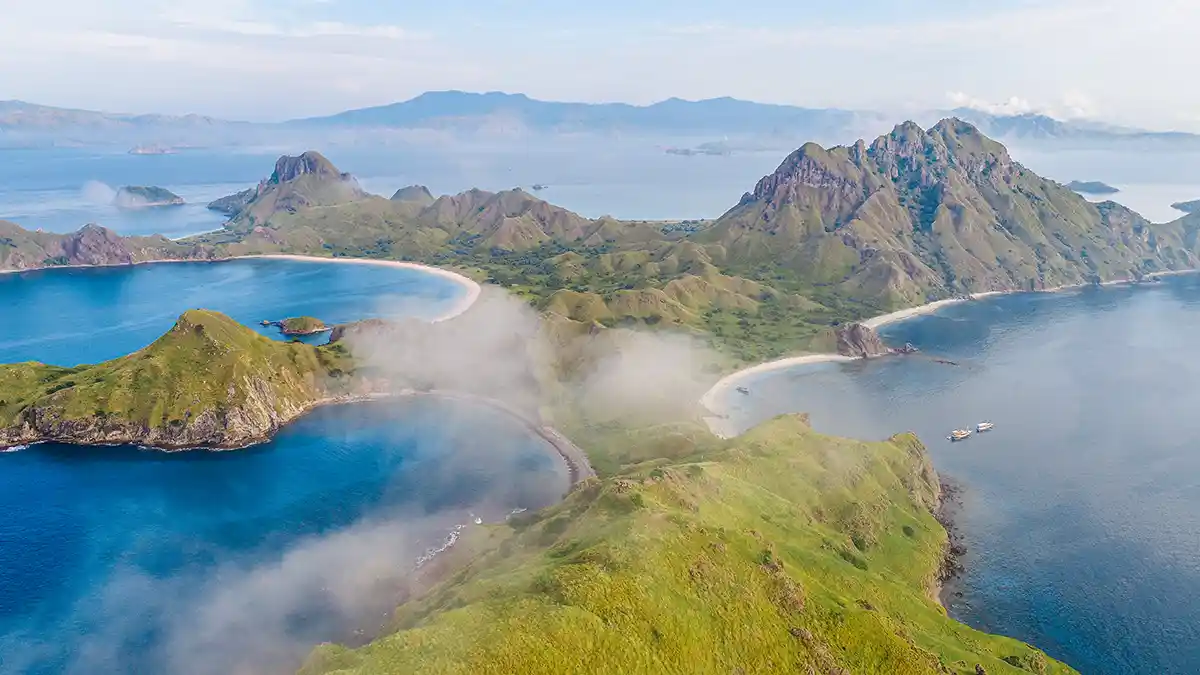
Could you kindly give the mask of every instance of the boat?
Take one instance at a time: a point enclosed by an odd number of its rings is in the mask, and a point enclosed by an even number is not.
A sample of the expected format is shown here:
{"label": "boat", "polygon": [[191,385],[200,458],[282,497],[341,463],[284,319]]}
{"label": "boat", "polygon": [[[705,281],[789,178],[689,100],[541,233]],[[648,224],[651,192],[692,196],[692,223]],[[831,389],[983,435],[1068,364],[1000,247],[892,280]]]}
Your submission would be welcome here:
{"label": "boat", "polygon": [[953,442],[964,440],[969,437],[973,433],[969,430],[961,429],[957,429],[951,432],[948,438]]}
{"label": "boat", "polygon": [[994,426],[994,424],[989,422],[980,422],[976,427],[976,432],[982,433],[991,430]]}
{"label": "boat", "polygon": [[735,388],[737,392],[744,395],[748,395],[750,392],[746,387],[742,386],[739,386]]}

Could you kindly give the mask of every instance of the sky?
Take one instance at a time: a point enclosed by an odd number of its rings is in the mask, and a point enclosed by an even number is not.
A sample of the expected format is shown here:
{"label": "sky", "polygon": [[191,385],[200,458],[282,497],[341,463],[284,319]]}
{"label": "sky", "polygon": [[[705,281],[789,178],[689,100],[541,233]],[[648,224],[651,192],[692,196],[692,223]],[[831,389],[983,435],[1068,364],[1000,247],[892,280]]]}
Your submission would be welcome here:
{"label": "sky", "polygon": [[274,120],[323,114],[408,99],[427,90],[508,91],[548,100],[652,102],[673,96],[691,99],[726,96],[773,103],[900,112],[970,106],[997,112],[1040,112],[1061,118],[1084,118],[1151,128],[1200,131],[1200,88],[1194,86],[1194,71],[1200,64],[1200,2],[1189,0],[863,0],[851,2],[788,0],[607,0],[598,4],[547,0],[455,0],[391,2],[355,0],[0,0],[0,98],[115,112],[197,113],[233,119]]}

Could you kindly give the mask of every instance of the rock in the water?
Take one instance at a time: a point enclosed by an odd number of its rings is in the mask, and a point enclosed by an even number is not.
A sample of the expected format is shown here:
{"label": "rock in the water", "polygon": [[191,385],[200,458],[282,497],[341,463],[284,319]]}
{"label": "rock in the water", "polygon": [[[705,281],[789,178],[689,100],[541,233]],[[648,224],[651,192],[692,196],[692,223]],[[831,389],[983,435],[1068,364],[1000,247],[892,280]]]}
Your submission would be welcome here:
{"label": "rock in the water", "polygon": [[840,327],[836,330],[837,346],[837,352],[842,355],[866,358],[890,354],[890,350],[874,330],[860,323],[855,323]]}
{"label": "rock in the water", "polygon": [[185,201],[179,196],[164,188],[153,186],[123,186],[117,192],[112,203],[120,208],[143,208],[184,205]]}

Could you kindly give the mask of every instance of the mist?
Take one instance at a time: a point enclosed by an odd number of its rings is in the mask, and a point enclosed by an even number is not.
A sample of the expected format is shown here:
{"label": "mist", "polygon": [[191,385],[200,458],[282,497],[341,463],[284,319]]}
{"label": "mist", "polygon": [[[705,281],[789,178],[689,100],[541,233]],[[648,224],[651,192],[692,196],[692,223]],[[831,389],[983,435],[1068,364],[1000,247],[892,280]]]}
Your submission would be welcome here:
{"label": "mist", "polygon": [[[117,672],[165,672],[181,675],[255,675],[293,672],[320,641],[361,644],[383,631],[396,607],[426,588],[445,555],[418,569],[418,559],[447,544],[453,532],[474,527],[475,516],[494,524],[518,508],[538,509],[557,502],[568,489],[566,467],[551,446],[529,433],[528,424],[549,422],[565,408],[581,411],[592,421],[634,420],[645,423],[691,420],[694,402],[716,376],[706,371],[715,356],[690,335],[631,330],[601,329],[543,317],[523,300],[490,286],[464,315],[437,324],[411,320],[365,322],[342,336],[377,388],[472,395],[470,402],[418,396],[318,410],[284,431],[314,435],[329,443],[329,453],[360,447],[368,419],[379,419],[388,436],[379,452],[399,459],[398,470],[382,460],[380,470],[393,471],[376,502],[341,524],[276,545],[270,537],[247,548],[221,549],[200,533],[182,549],[168,546],[168,569],[134,551],[121,553],[101,590],[81,601],[69,619],[89,636],[61,670],[72,675]],[[4,647],[7,664],[17,668],[63,658],[58,645],[40,642],[37,635],[19,635]],[[343,508],[335,498],[328,504],[290,504],[316,513]],[[386,301],[379,309],[384,316],[409,310],[406,302]],[[477,396],[495,400],[496,408],[474,402]],[[286,445],[247,452],[283,452]],[[355,460],[376,463],[370,452]]]}
{"label": "mist", "polygon": [[112,205],[117,193],[111,186],[99,181],[92,180],[85,182],[80,191],[82,199],[92,205],[108,206]]}

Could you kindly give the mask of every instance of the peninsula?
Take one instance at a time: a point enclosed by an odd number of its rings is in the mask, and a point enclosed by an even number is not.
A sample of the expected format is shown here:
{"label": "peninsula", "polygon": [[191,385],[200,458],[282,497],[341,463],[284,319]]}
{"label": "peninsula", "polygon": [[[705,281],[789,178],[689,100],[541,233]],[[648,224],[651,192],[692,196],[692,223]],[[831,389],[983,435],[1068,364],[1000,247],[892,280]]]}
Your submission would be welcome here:
{"label": "peninsula", "polygon": [[1083,194],[1100,195],[1114,194],[1120,191],[1119,189],[1099,181],[1081,181],[1075,180],[1067,184],[1067,188]]}
{"label": "peninsula", "polygon": [[1172,203],[1171,207],[1182,212],[1190,214],[1200,212],[1200,199],[1195,200]]}
{"label": "peninsula", "polygon": [[104,363],[66,368],[35,363],[0,364],[0,448],[50,441],[83,445],[132,444],[166,449],[243,447],[267,440],[280,427],[320,403],[342,400],[357,393],[346,376],[347,360],[342,350],[269,340],[219,313],[192,309],[181,316],[170,331],[139,352]]}

